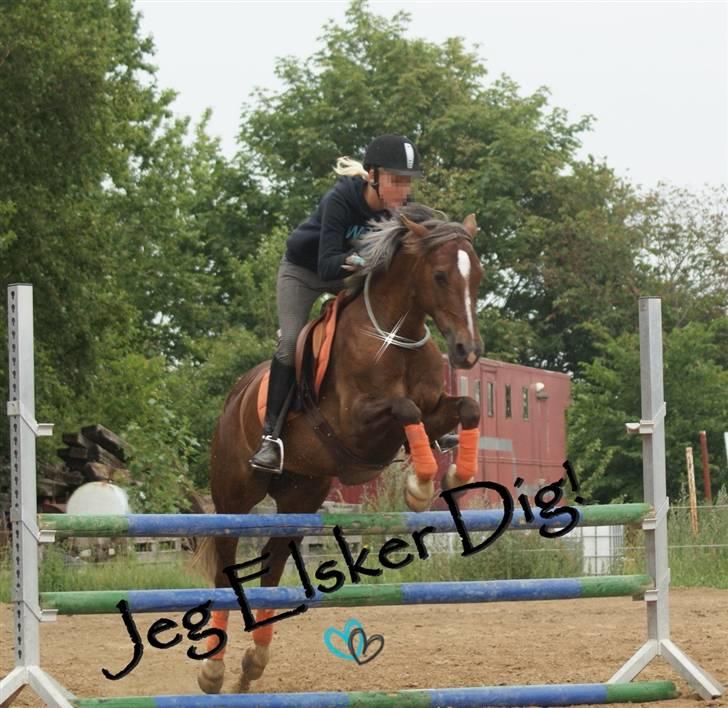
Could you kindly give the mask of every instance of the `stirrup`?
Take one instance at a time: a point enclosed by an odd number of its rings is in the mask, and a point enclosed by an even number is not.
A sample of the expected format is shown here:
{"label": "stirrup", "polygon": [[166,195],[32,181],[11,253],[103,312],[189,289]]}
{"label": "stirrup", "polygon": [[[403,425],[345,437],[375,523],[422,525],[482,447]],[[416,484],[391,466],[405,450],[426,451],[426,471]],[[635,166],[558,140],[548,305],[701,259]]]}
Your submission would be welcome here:
{"label": "stirrup", "polygon": [[442,436],[434,442],[433,447],[439,453],[446,453],[456,448],[459,444],[459,436],[456,434],[447,434]]}
{"label": "stirrup", "polygon": [[277,469],[254,465],[256,464],[252,462],[255,455],[251,458],[250,463],[254,468],[263,471],[280,474],[283,472],[284,464],[284,447],[282,439],[274,437],[271,435],[263,435],[261,439],[275,444],[278,446],[280,454],[280,463]]}

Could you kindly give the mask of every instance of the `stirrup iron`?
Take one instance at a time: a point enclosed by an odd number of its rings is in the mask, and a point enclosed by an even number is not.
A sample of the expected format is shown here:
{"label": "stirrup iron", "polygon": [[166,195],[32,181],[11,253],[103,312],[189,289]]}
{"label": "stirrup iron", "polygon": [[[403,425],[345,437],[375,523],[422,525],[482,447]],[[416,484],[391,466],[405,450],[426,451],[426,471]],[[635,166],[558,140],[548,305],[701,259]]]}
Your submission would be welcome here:
{"label": "stirrup iron", "polygon": [[273,435],[262,435],[263,439],[276,444],[279,448],[280,454],[280,464],[277,471],[279,474],[283,472],[284,464],[284,447],[283,442],[279,433],[279,437],[273,437]]}

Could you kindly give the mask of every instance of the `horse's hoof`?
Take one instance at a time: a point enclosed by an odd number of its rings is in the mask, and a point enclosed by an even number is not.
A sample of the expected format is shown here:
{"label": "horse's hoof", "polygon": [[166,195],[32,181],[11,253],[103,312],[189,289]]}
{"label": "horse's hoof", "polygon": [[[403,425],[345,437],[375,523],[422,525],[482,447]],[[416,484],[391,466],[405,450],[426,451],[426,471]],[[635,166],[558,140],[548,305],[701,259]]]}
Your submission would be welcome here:
{"label": "horse's hoof", "polygon": [[201,690],[208,694],[218,694],[222,688],[225,668],[223,660],[211,660],[207,659],[202,662],[198,672],[198,684]]}
{"label": "horse's hoof", "polygon": [[441,486],[444,491],[447,491],[451,489],[471,483],[475,477],[471,477],[466,480],[459,479],[457,475],[457,469],[455,464],[451,464],[441,482]]}
{"label": "horse's hoof", "polygon": [[416,475],[409,475],[406,480],[405,493],[405,500],[407,505],[411,510],[419,512],[427,510],[430,506],[435,493],[433,480],[425,481],[420,481]]}
{"label": "horse's hoof", "polygon": [[239,685],[239,691],[243,693],[249,690],[251,682],[261,677],[270,658],[270,646],[256,645],[247,649],[242,661],[242,670]]}

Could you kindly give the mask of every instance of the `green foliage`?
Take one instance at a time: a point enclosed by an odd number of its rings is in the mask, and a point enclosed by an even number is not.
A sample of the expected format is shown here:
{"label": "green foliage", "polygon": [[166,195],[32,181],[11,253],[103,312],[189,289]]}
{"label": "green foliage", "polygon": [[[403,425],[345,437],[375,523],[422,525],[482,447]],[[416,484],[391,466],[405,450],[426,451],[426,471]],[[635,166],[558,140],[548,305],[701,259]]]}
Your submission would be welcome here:
{"label": "green foliage", "polygon": [[9,2],[0,15],[0,93],[4,98],[0,109],[0,193],[3,257],[0,263],[0,282],[33,282],[37,304],[36,325],[40,349],[45,348],[53,367],[63,371],[63,379],[79,386],[84,373],[95,363],[96,333],[113,329],[122,340],[131,315],[123,288],[115,276],[114,249],[104,211],[104,180],[115,180],[124,169],[127,155],[141,155],[152,114],[162,111],[168,99],[158,99],[151,90],[142,86],[143,76],[149,72],[143,56],[152,48],[148,41],[130,42],[138,27],[129,3],[51,1]]}
{"label": "green foliage", "polygon": [[196,127],[193,140],[188,146],[187,133],[188,121],[179,120],[155,136],[143,169],[133,170],[121,189],[109,194],[108,209],[113,216],[120,246],[118,267],[134,306],[141,316],[145,345],[148,352],[161,351],[177,360],[193,354],[193,340],[218,334],[232,323],[251,324],[244,307],[253,284],[245,279],[245,259],[254,254],[259,243],[266,244],[264,237],[273,227],[274,217],[264,213],[276,200],[266,201],[243,169],[227,163],[219,152],[219,141],[210,139],[206,133],[209,111]]}
{"label": "green foliage", "polygon": [[228,393],[239,376],[270,356],[274,350],[274,340],[262,338],[244,329],[231,328],[222,332],[218,337],[198,341],[194,343],[195,357],[182,363],[166,380],[166,388],[176,411],[184,411],[185,419],[193,438],[198,443],[188,456],[190,479],[200,487],[206,487],[208,482],[209,449],[215,424]]}
{"label": "green foliage", "polygon": [[[118,352],[131,348],[136,317],[115,267],[115,248],[105,210],[105,185],[121,176],[131,155],[142,158],[144,138],[149,135],[151,115],[164,111],[167,100],[142,85],[149,69],[143,57],[152,48],[149,42],[136,39],[137,22],[129,3],[51,1],[7,2],[0,17],[0,126],[0,225],[2,248],[0,283],[31,282],[34,286],[39,417],[61,423],[85,387],[86,377],[97,369],[100,357],[99,344],[105,335],[115,340]],[[7,376],[4,356],[0,360],[0,375],[4,389]],[[6,455],[7,435],[0,436],[0,456]],[[3,317],[0,333],[4,340],[6,321]]]}
{"label": "green foliage", "polygon": [[[639,341],[637,334],[626,334],[604,343],[602,353],[592,364],[585,365],[583,379],[574,383],[572,404],[568,412],[569,434],[568,444],[569,456],[584,486],[583,493],[590,500],[611,503],[642,500],[642,456],[641,439],[625,435],[624,422],[640,419]],[[728,371],[719,361],[723,355],[722,338],[726,323],[724,318],[707,324],[696,322],[664,334],[664,378],[665,398],[668,403],[666,422],[667,486],[669,496],[676,497],[685,473],[685,447],[691,445],[697,449],[699,430],[707,430],[709,440],[720,441],[728,415]]]}
{"label": "green foliage", "polygon": [[694,320],[707,322],[724,315],[728,309],[728,189],[725,185],[704,188],[700,193],[691,193],[684,189],[661,184],[658,188],[647,193],[639,218],[639,227],[644,236],[640,262],[647,274],[649,293],[663,298],[663,309],[666,327],[681,327]]}
{"label": "green foliage", "polygon": [[[203,395],[194,407],[195,423],[204,419],[208,429],[191,431],[190,410],[168,394],[177,370],[193,371],[210,338],[256,320],[248,311],[245,290],[253,281],[243,275],[245,260],[275,223],[275,197],[264,197],[240,164],[230,164],[220,155],[218,142],[206,136],[207,114],[202,117],[189,140],[187,119],[172,120],[169,106],[174,94],[158,90],[148,60],[153,44],[139,36],[139,22],[130,2],[10,2],[0,16],[0,92],[4,97],[0,111],[0,281],[34,284],[38,419],[52,421],[60,433],[97,421],[129,439],[136,451],[130,467],[142,483],[137,501],[144,509],[171,510],[184,494],[190,462],[201,457],[197,435],[207,443],[219,401]],[[39,458],[53,460],[59,440],[43,439]],[[0,433],[0,458],[6,458],[8,434]],[[6,358],[1,357],[0,372],[4,389],[7,381]],[[1,318],[0,335],[5,338],[5,317]],[[227,371],[230,380],[242,371]]]}

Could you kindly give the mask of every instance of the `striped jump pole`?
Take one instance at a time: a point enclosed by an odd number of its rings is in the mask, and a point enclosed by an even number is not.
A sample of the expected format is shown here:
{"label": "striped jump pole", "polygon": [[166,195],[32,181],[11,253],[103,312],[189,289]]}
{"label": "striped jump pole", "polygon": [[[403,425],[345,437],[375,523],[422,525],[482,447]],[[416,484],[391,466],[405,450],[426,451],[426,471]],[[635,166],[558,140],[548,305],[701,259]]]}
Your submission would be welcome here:
{"label": "striped jump pole", "polygon": [[74,701],[73,705],[82,708],[192,708],[196,706],[237,706],[261,708],[389,708],[393,706],[412,708],[457,708],[491,706],[559,706],[654,701],[678,698],[678,693],[672,681],[651,681],[620,684],[598,684],[507,686],[367,692],[323,692],[313,693],[204,695],[186,696],[130,697],[102,699],[85,699]]}
{"label": "striped jump pole", "polygon": [[[642,596],[653,584],[648,575],[628,575],[554,579],[541,579],[345,585],[332,594],[316,591],[314,597],[308,599],[303,588],[289,587],[253,587],[244,589],[246,600],[251,608],[284,609],[304,604],[314,608],[432,604],[459,604],[510,601],[531,601],[622,596]],[[117,603],[122,600],[127,601],[130,611],[144,613],[183,612],[212,600],[211,609],[224,610],[240,609],[234,589],[226,588],[180,590],[82,591],[40,593],[41,605],[44,609],[56,611],[60,614],[107,614],[116,612]]]}
{"label": "striped jump pole", "polygon": [[[40,528],[49,533],[55,533],[56,538],[79,537],[166,537],[213,536],[266,537],[310,536],[330,534],[336,526],[345,531],[362,535],[391,535],[412,533],[429,526],[433,533],[456,532],[456,528],[451,513],[446,511],[424,512],[354,513],[278,514],[269,515],[189,514],[70,515],[66,514],[39,514]],[[641,523],[652,510],[650,505],[642,503],[613,505],[574,506],[579,516],[578,526],[588,526],[631,524]],[[534,519],[528,522],[522,510],[514,511],[509,526],[510,530],[564,527],[571,521],[566,513],[548,519],[541,516],[541,509],[533,509]],[[503,510],[463,510],[460,517],[469,531],[483,531],[496,530],[503,518]]]}

